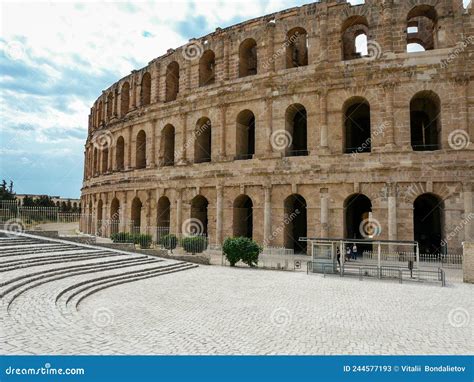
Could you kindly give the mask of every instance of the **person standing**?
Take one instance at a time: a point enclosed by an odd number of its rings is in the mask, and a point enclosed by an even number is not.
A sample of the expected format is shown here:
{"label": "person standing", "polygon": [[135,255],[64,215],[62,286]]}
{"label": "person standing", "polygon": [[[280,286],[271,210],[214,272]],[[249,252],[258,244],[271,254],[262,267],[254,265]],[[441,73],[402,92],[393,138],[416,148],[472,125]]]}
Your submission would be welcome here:
{"label": "person standing", "polygon": [[346,258],[345,256],[346,261],[349,261],[351,258],[351,247],[349,246],[347,246],[346,251]]}
{"label": "person standing", "polygon": [[355,261],[356,259],[357,261],[358,251],[356,244],[354,242],[352,249],[352,257]]}

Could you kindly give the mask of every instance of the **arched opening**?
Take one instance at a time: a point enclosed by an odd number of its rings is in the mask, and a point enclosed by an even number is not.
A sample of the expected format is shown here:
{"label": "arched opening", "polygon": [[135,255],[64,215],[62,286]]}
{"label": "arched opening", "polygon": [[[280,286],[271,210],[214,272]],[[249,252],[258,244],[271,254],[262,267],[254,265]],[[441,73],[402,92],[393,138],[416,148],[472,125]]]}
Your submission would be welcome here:
{"label": "arched opening", "polygon": [[306,30],[300,27],[297,27],[290,30],[287,34],[287,43],[286,54],[286,65],[287,69],[292,68],[308,65],[308,43],[307,34]]}
{"label": "arched opening", "polygon": [[131,223],[132,233],[140,233],[141,229],[141,221],[142,203],[138,197],[135,197],[132,202],[131,211],[131,218],[132,222]]}
{"label": "arched opening", "polygon": [[95,176],[97,175],[99,170],[98,165],[98,149],[96,148],[94,148],[93,171],[93,176]]}
{"label": "arched opening", "polygon": [[93,232],[93,205],[91,200],[89,203],[89,204],[87,220],[86,227],[86,231],[88,234],[92,234]]}
{"label": "arched opening", "polygon": [[120,98],[121,116],[123,116],[127,114],[129,110],[130,90],[130,86],[128,82],[125,82],[122,86],[120,94]]}
{"label": "arched opening", "polygon": [[365,153],[371,151],[371,129],[370,106],[366,99],[358,97],[354,97],[345,103],[344,110],[344,153]]}
{"label": "arched opening", "polygon": [[444,233],[444,204],[441,198],[428,192],[419,196],[414,202],[414,240],[418,242],[421,254],[440,254],[442,249],[441,243]]}
{"label": "arched opening", "polygon": [[118,199],[114,198],[111,203],[110,216],[110,221],[111,219],[110,226],[110,230],[111,234],[113,233],[117,233],[119,232],[120,224],[120,204]]}
{"label": "arched opening", "polygon": [[103,106],[102,101],[99,101],[98,108],[98,124],[99,126],[103,124]]}
{"label": "arched opening", "polygon": [[249,38],[242,42],[239,48],[239,77],[244,77],[257,74],[257,45],[255,39]]}
{"label": "arched opening", "polygon": [[251,199],[246,195],[239,195],[235,200],[233,204],[233,237],[246,237],[252,239],[253,235],[253,204]]}
{"label": "arched opening", "polygon": [[163,164],[165,166],[173,166],[175,161],[175,131],[174,126],[170,125],[166,125],[162,131],[162,142]]}
{"label": "arched opening", "polygon": [[146,166],[146,136],[145,132],[142,130],[137,134],[136,143],[136,168],[138,169],[145,168]]}
{"label": "arched opening", "polygon": [[141,105],[145,106],[150,104],[151,100],[151,76],[149,72],[147,72],[143,75],[141,85]]}
{"label": "arched opening", "polygon": [[423,91],[416,94],[412,99],[410,103],[410,121],[411,145],[414,151],[430,151],[440,149],[440,133],[441,129],[440,122],[440,99],[434,92],[428,91]]}
{"label": "arched opening", "polygon": [[194,156],[194,163],[211,162],[211,122],[208,118],[204,117],[199,119],[196,125],[195,133]]}
{"label": "arched opening", "polygon": [[168,102],[176,100],[177,96],[179,92],[179,65],[176,61],[172,61],[167,67],[166,72],[166,92],[165,101]]}
{"label": "arched opening", "polygon": [[108,172],[109,154],[109,150],[108,145],[105,145],[102,149],[102,154],[101,173],[104,174]]}
{"label": "arched opening", "polygon": [[199,62],[199,86],[204,86],[209,85],[215,83],[215,53],[211,50],[206,50],[202,55]]}
{"label": "arched opening", "polygon": [[285,114],[286,130],[291,138],[286,149],[286,156],[304,156],[308,155],[307,144],[307,113],[305,107],[300,104],[293,104],[288,107]]}
{"label": "arched opening", "polygon": [[191,219],[194,219],[199,224],[191,224],[191,229],[195,231],[190,234],[199,235],[203,235],[207,236],[208,232],[208,205],[209,205],[208,201],[203,195],[198,195],[192,199],[191,204]]}
{"label": "arched opening", "polygon": [[107,119],[110,120],[113,114],[113,94],[114,93],[110,92],[107,97],[107,109],[106,107],[107,113]]}
{"label": "arched opening", "polygon": [[408,49],[410,44],[417,44],[424,48],[422,50],[432,50],[437,48],[437,26],[438,18],[436,10],[433,6],[423,4],[425,5],[418,5],[411,9],[407,16],[407,28],[406,32],[407,36],[407,51],[410,52],[413,50]]}
{"label": "arched opening", "polygon": [[348,60],[357,59],[367,55],[368,54],[367,43],[369,32],[368,23],[366,18],[362,16],[352,16],[345,21],[342,26],[342,40],[343,60]]}
{"label": "arched opening", "polygon": [[252,158],[255,153],[255,117],[253,113],[249,110],[244,110],[239,113],[237,117],[236,126],[236,155],[235,159],[238,160],[252,159]]}
{"label": "arched opening", "polygon": [[103,203],[101,199],[98,201],[96,214],[97,222],[97,230],[96,235],[101,236],[102,236],[103,218]]}
{"label": "arched opening", "polygon": [[307,246],[305,242],[298,241],[302,237],[307,237],[307,205],[305,200],[301,195],[293,194],[286,198],[284,202],[284,211],[285,215],[284,220],[285,227],[284,234],[284,238],[285,248],[293,249],[294,253],[306,253]]}
{"label": "arched opening", "polygon": [[116,169],[119,170],[123,170],[124,168],[124,139],[121,135],[117,140],[116,145],[116,154],[115,152],[116,160]]}
{"label": "arched opening", "polygon": [[169,198],[163,195],[158,201],[157,210],[157,218],[158,238],[164,235],[169,234],[170,230],[170,212],[171,204]]}
{"label": "arched opening", "polygon": [[[371,223],[372,213],[372,204],[369,198],[362,194],[358,193],[347,198],[344,204],[344,235],[346,239],[369,239],[376,236],[380,233],[375,231],[374,230],[375,225]],[[372,246],[364,244],[357,244],[358,252],[361,253],[372,250]]]}

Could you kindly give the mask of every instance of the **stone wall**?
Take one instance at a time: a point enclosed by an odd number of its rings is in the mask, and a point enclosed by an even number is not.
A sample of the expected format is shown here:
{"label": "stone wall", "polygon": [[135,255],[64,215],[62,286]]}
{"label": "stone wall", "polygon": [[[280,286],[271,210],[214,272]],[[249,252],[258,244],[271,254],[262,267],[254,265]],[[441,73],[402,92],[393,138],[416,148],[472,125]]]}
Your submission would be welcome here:
{"label": "stone wall", "polygon": [[474,283],[474,242],[464,242],[463,245],[463,281],[466,283]]}

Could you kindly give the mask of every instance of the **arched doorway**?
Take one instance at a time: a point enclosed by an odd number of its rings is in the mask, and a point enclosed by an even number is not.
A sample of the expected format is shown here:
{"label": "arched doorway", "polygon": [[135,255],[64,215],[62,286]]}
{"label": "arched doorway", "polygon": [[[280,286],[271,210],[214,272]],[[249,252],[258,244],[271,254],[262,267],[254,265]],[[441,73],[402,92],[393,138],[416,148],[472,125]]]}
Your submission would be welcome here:
{"label": "arched doorway", "polygon": [[180,75],[179,70],[179,65],[176,61],[172,61],[167,67],[166,72],[166,82],[165,84],[166,88],[165,101],[168,102],[176,100],[177,96],[179,92],[179,79]]}
{"label": "arched doorway", "polygon": [[200,222],[199,228],[195,225],[191,225],[191,228],[196,230],[190,234],[203,235],[207,236],[208,232],[208,205],[209,205],[208,201],[203,195],[198,195],[192,199],[191,204],[191,219],[195,219],[195,220]]}
{"label": "arched doorway", "polygon": [[[424,51],[436,49],[437,45],[438,16],[435,8],[431,5],[421,4],[423,5],[418,5],[411,9],[407,16],[407,47],[412,44],[417,44],[421,46]],[[409,53],[410,50],[406,49]]]}
{"label": "arched doorway", "polygon": [[344,153],[360,153],[371,152],[371,128],[370,105],[366,99],[359,97],[354,97],[346,102],[344,106]]}
{"label": "arched doorway", "polygon": [[149,72],[146,72],[143,76],[141,84],[141,102],[143,106],[149,105],[151,101],[151,76]]}
{"label": "arched doorway", "polygon": [[166,235],[170,233],[170,215],[171,217],[170,210],[171,204],[169,198],[163,195],[158,201],[157,210],[157,241],[162,236]]}
{"label": "arched doorway", "polygon": [[349,60],[361,58],[362,56],[367,55],[367,37],[369,34],[368,20],[362,16],[352,16],[345,21],[342,25],[342,52],[343,60]]}
{"label": "arched doorway", "polygon": [[414,213],[413,217],[414,225],[414,240],[418,242],[421,255],[422,254],[440,254],[442,248],[441,244],[444,234],[444,204],[441,198],[433,194],[426,193],[417,197],[414,203]]}
{"label": "arched doorway", "polygon": [[142,130],[137,134],[136,143],[136,168],[138,169],[145,168],[146,166],[146,133]]}
{"label": "arched doorway", "polygon": [[142,203],[138,197],[135,197],[132,202],[131,213],[131,220],[132,220],[131,224],[132,232],[135,233],[140,233],[141,231],[141,221]]}
{"label": "arched doorway", "polygon": [[116,155],[115,153],[116,159],[116,170],[120,170],[119,171],[124,169],[124,139],[121,135],[117,140],[116,145]]}
{"label": "arched doorway", "polygon": [[101,199],[98,201],[96,214],[97,222],[97,230],[96,235],[101,236],[102,236],[103,216],[103,203]]}
{"label": "arched doorway", "polygon": [[284,219],[285,227],[284,236],[285,248],[293,249],[295,253],[306,253],[307,246],[305,242],[298,241],[302,237],[307,237],[307,206],[306,201],[300,194],[293,194],[286,198],[284,202],[284,206],[285,220]]}
{"label": "arched doorway", "polygon": [[244,77],[257,74],[257,44],[255,40],[250,37],[242,42],[239,48],[239,77]]}
{"label": "arched doorway", "polygon": [[212,84],[215,82],[215,53],[211,50],[206,50],[202,55],[200,59],[199,66],[199,86],[204,86]]}
{"label": "arched doorway", "polygon": [[297,27],[292,29],[287,33],[286,64],[287,69],[292,68],[304,66],[308,65],[308,44],[307,33],[305,29],[300,27]]}
{"label": "arched doorway", "polygon": [[121,116],[123,116],[128,113],[129,109],[130,90],[130,86],[128,82],[126,82],[122,85],[120,95],[120,108]]}
{"label": "arched doorway", "polygon": [[237,117],[236,124],[236,155],[235,159],[238,160],[252,159],[255,152],[255,117],[253,113],[249,110],[244,110],[239,113]]}
{"label": "arched doorway", "polygon": [[235,200],[233,204],[233,237],[242,237],[253,238],[253,204],[251,198],[246,195],[239,195]]}
{"label": "arched doorway", "polygon": [[416,94],[412,99],[410,103],[410,122],[411,144],[414,151],[427,151],[438,150],[440,147],[439,140],[440,142],[440,99],[433,91],[423,91]]}
{"label": "arched doorway", "polygon": [[119,213],[120,208],[120,204],[118,198],[114,198],[111,203],[110,218],[110,230],[111,234],[113,233],[117,233],[119,232],[120,220],[120,211]]}
{"label": "arched doorway", "polygon": [[300,104],[293,104],[288,107],[285,114],[286,124],[286,130],[291,138],[291,143],[286,151],[286,156],[304,156],[308,155],[307,144],[307,115],[305,107]]}
{"label": "arched doorway", "polygon": [[195,133],[194,156],[194,163],[202,163],[211,161],[211,122],[209,118],[203,117],[198,120],[196,124]]}
{"label": "arched doorway", "polygon": [[162,133],[162,144],[163,166],[173,166],[175,159],[175,130],[174,126],[168,124],[163,128]]}
{"label": "arched doorway", "polygon": [[[373,232],[373,225],[370,221],[372,214],[372,204],[370,200],[366,195],[358,193],[347,198],[344,204],[344,235],[346,239],[369,239],[375,237],[379,232]],[[364,252],[362,251],[372,250],[372,245],[357,244],[359,254]]]}

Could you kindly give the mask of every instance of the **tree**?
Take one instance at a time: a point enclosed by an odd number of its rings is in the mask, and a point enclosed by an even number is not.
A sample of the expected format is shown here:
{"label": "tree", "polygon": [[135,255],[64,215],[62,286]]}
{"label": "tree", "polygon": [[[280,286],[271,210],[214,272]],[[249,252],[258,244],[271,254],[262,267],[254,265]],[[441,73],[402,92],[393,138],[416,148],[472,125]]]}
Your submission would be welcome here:
{"label": "tree", "polygon": [[13,189],[13,183],[14,182],[10,181],[10,185],[11,186],[7,187],[7,183],[5,179],[3,179],[0,188],[0,200],[15,200],[16,198]]}
{"label": "tree", "polygon": [[245,237],[236,237],[234,238],[227,238],[224,242],[223,247],[223,251],[225,255],[231,266],[235,266],[239,261],[243,262],[253,268],[258,262],[259,253],[263,250],[255,241]]}
{"label": "tree", "polygon": [[22,206],[27,207],[33,207],[35,205],[35,201],[29,196],[27,195],[23,198],[22,205]]}
{"label": "tree", "polygon": [[40,207],[55,207],[55,205],[51,198],[49,196],[45,195],[41,195],[40,197],[35,200],[35,206]]}

